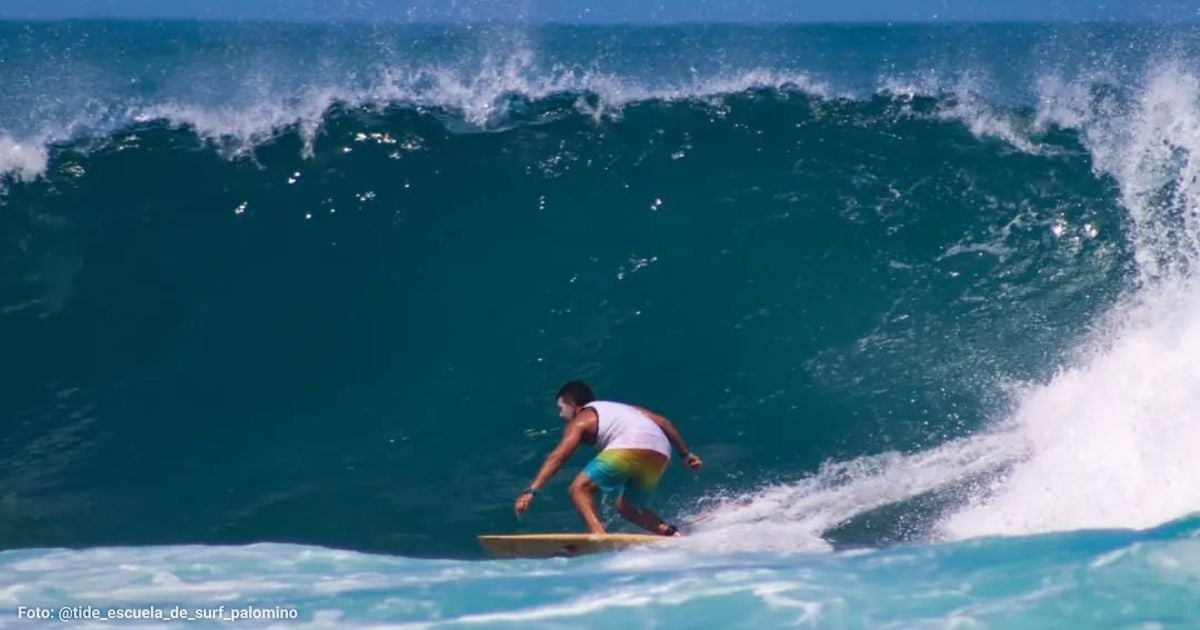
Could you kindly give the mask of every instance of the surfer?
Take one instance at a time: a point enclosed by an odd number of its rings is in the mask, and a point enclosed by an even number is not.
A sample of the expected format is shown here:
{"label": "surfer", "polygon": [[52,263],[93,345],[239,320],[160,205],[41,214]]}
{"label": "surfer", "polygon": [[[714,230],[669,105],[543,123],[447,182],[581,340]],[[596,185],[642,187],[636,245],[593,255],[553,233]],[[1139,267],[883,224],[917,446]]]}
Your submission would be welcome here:
{"label": "surfer", "polygon": [[666,536],[680,536],[676,527],[666,522],[645,506],[669,461],[672,445],[678,450],[688,468],[694,471],[701,469],[702,459],[690,451],[675,426],[661,415],[640,407],[617,402],[597,401],[590,387],[582,381],[572,381],[562,386],[556,397],[560,417],[566,422],[561,442],[547,457],[534,479],[515,501],[515,512],[519,517],[527,510],[535,495],[571,456],[581,443],[593,444],[602,451],[574,478],[569,490],[572,500],[591,533],[604,535],[605,529],[597,515],[594,498],[597,489],[607,493],[619,492],[616,502],[617,512],[625,519],[650,532]]}

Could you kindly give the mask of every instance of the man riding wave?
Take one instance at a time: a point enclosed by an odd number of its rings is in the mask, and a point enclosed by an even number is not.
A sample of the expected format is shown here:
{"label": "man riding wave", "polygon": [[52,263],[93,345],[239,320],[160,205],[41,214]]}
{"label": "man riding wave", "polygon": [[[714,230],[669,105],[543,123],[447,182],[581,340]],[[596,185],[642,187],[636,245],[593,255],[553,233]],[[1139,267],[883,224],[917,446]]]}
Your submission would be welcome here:
{"label": "man riding wave", "polygon": [[701,469],[702,460],[690,451],[675,426],[664,417],[641,407],[615,402],[596,400],[591,388],[583,381],[572,381],[562,386],[556,397],[560,417],[566,422],[561,442],[547,457],[533,481],[516,499],[515,510],[519,517],[527,510],[535,495],[571,456],[581,443],[593,444],[602,451],[575,477],[570,486],[570,496],[591,534],[604,534],[605,529],[596,512],[594,496],[597,489],[607,493],[617,492],[616,509],[623,518],[650,532],[666,536],[679,536],[677,528],[663,520],[646,506],[670,459],[672,445],[677,449],[686,466],[693,471]]}

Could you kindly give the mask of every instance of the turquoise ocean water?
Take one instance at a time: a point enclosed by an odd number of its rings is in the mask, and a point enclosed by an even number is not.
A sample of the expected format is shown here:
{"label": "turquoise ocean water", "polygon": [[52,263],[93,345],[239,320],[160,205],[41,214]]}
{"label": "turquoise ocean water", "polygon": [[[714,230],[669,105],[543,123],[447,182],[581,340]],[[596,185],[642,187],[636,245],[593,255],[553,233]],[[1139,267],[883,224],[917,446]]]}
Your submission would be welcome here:
{"label": "turquoise ocean water", "polygon": [[[1098,25],[503,27],[83,21],[0,25],[0,627],[62,626],[57,619],[19,619],[21,607],[293,607],[296,619],[242,621],[253,626],[915,627],[1190,626],[1200,621],[1200,480],[1193,452],[1200,435],[1200,285],[1200,30],[1194,26]],[[645,405],[673,419],[707,466],[696,476],[673,464],[655,499],[662,514],[683,524],[707,515],[686,540],[661,549],[568,560],[486,561],[475,534],[581,530],[565,485],[588,457],[580,452],[519,522],[511,506],[559,435],[552,394],[564,380],[587,379],[602,397]]]}

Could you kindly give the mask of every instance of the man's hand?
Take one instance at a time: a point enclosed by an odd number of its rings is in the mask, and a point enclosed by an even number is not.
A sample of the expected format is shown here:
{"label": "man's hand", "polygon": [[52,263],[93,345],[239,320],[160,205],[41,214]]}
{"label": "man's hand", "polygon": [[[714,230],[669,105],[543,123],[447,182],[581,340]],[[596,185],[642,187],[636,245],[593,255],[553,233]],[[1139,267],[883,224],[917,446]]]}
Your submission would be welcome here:
{"label": "man's hand", "polygon": [[584,433],[584,419],[580,417],[587,413],[595,414],[593,410],[586,409],[578,413],[573,420],[566,425],[562,439],[556,448],[548,455],[539,471],[525,492],[518,496],[514,504],[515,513],[519,517],[527,510],[533,498],[533,492],[541,489],[573,453],[581,443]]}
{"label": "man's hand", "polygon": [[698,471],[702,467],[703,463],[700,457],[694,453],[690,453],[684,460],[685,465],[692,471]]}
{"label": "man's hand", "polygon": [[525,492],[518,496],[515,502],[514,507],[515,512],[518,517],[522,516],[528,508],[534,497],[533,493]]}

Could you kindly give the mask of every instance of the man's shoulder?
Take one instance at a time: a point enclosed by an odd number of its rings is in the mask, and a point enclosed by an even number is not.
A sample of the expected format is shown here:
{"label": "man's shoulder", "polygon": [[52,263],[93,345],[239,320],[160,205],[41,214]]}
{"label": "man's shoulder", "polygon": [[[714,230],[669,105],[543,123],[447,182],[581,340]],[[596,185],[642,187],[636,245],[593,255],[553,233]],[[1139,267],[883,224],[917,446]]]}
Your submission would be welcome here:
{"label": "man's shoulder", "polygon": [[596,400],[587,404],[590,405],[623,407],[635,409],[639,409],[640,407],[632,403],[612,400]]}
{"label": "man's shoulder", "polygon": [[577,412],[571,422],[574,423],[585,429],[594,429],[598,422],[598,414],[596,410],[585,407]]}

